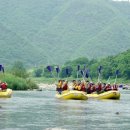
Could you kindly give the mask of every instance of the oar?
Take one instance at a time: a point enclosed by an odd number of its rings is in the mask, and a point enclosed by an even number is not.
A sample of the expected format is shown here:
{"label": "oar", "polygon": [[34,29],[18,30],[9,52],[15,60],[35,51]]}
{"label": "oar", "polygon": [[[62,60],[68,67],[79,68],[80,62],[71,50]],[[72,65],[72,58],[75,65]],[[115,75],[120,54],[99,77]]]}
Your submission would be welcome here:
{"label": "oar", "polygon": [[4,74],[4,66],[2,65],[0,65],[0,72],[1,70]]}
{"label": "oar", "polygon": [[57,75],[57,79],[59,79],[59,75],[60,69],[58,65],[56,68]]}
{"label": "oar", "polygon": [[66,80],[68,80],[69,73],[69,69],[67,67],[66,70],[65,69],[67,78]]}
{"label": "oar", "polygon": [[114,85],[115,83],[116,85],[117,77],[119,74],[119,70],[116,70],[115,74],[116,74]]}
{"label": "oar", "polygon": [[84,63],[84,66],[82,70],[80,71],[83,79],[85,82],[86,72],[86,65]]}
{"label": "oar", "polygon": [[57,87],[57,83],[55,82],[58,82],[59,78],[59,74],[60,70],[59,66],[55,66],[57,67],[54,69],[56,69],[57,77],[57,81],[55,81],[54,83]]}
{"label": "oar", "polygon": [[101,74],[102,66],[99,66],[98,69],[98,82],[102,81],[101,80]]}
{"label": "oar", "polygon": [[110,77],[109,75],[107,82],[108,83],[110,83]]}
{"label": "oar", "polygon": [[89,75],[90,79],[90,82],[92,82],[92,77],[93,76]]}
{"label": "oar", "polygon": [[50,72],[52,77],[54,78],[55,77],[53,73],[52,72],[52,67],[48,65],[47,67],[46,67],[49,72]]}
{"label": "oar", "polygon": [[89,74],[90,72],[88,68],[86,71],[86,73],[85,77],[88,79],[89,78]]}
{"label": "oar", "polygon": [[2,77],[6,76],[4,75],[5,69],[4,71],[4,66],[0,64],[0,71],[4,72],[3,73]]}
{"label": "oar", "polygon": [[77,81],[79,77],[80,66],[79,64],[77,67]]}
{"label": "oar", "polygon": [[85,74],[84,70],[82,70],[80,71],[83,79],[84,82],[85,80]]}

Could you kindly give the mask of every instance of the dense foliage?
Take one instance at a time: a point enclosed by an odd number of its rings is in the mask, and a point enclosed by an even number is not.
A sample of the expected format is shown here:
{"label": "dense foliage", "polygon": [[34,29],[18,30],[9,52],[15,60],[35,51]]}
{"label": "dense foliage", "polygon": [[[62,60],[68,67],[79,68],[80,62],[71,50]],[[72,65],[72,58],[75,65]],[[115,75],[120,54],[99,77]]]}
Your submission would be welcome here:
{"label": "dense foliage", "polygon": [[17,61],[9,68],[8,69],[5,65],[5,70],[4,74],[1,70],[0,75],[0,79],[2,82],[6,82],[8,84],[8,88],[10,88],[14,90],[26,90],[30,89],[28,90],[36,89],[38,87],[36,83],[30,79],[32,78],[28,77],[30,76],[26,69],[24,65],[21,61]]}
{"label": "dense foliage", "polygon": [[36,83],[34,82],[30,79],[26,79],[19,77],[17,77],[11,74],[6,74],[8,73],[4,74],[1,73],[0,76],[0,78],[2,82],[6,82],[8,84],[8,88],[10,88],[14,90],[26,90],[30,89],[28,90],[36,89],[37,87]]}
{"label": "dense foliage", "polygon": [[111,0],[1,0],[0,3],[0,60],[2,64],[11,65],[15,61],[19,60],[23,61],[25,65],[32,66],[36,66],[42,64],[55,63],[62,64],[66,61],[75,59],[84,56],[90,59],[102,57],[105,57],[109,55],[114,55],[120,52],[122,52],[130,48],[130,14],[129,16],[130,8],[130,4],[127,2],[114,2]]}

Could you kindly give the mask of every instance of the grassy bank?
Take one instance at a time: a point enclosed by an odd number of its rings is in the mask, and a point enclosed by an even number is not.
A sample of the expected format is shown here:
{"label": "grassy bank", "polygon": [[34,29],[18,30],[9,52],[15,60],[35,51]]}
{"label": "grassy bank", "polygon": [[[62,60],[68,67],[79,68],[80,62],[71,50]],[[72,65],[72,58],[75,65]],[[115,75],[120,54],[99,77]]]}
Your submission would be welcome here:
{"label": "grassy bank", "polygon": [[[49,78],[41,77],[39,78],[32,78],[34,82],[35,81],[37,83],[45,83],[50,84],[57,83],[58,79],[56,78]],[[128,80],[126,80],[122,78],[118,78],[117,80],[117,84],[130,84],[130,81]],[[75,79],[71,77],[67,78],[63,78],[61,79],[65,80],[68,79],[66,80],[71,81]],[[115,82],[115,79],[110,79],[110,82],[111,84]],[[104,79],[101,81],[105,83],[108,81],[105,79]],[[97,79],[93,79],[93,82],[96,83],[97,83]],[[79,80],[84,80],[81,78],[79,78]],[[85,80],[86,80],[86,79],[85,78]]]}
{"label": "grassy bank", "polygon": [[15,75],[9,74],[0,74],[0,79],[2,82],[6,82],[8,84],[8,88],[10,88],[14,90],[25,90],[32,89],[36,89],[37,87],[36,83],[32,80],[30,78],[26,79],[14,76]]}

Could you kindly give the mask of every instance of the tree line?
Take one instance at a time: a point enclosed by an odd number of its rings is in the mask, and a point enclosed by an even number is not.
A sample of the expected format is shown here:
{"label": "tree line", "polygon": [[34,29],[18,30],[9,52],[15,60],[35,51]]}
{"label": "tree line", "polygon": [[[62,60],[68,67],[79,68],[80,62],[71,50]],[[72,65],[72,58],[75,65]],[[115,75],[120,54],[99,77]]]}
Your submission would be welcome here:
{"label": "tree line", "polygon": [[[119,54],[115,56],[108,56],[107,58],[99,59],[101,60],[95,59],[89,60],[88,58],[84,57],[79,58],[71,61],[67,61],[64,65],[59,67],[60,69],[59,76],[60,78],[71,77],[76,78],[77,76],[77,66],[80,65],[80,69],[82,70],[87,69],[89,70],[89,76],[91,76],[91,78],[97,78],[98,74],[98,67],[101,66],[102,66],[102,76],[105,80],[106,79],[110,77],[114,79],[116,70],[119,70],[119,74],[118,77],[123,78],[127,80],[130,79],[130,50],[126,50],[128,51]],[[45,78],[57,77],[56,69],[57,65],[50,65],[52,69],[52,73],[49,72],[46,66],[44,67],[39,67],[35,68],[34,72],[34,76],[37,77],[47,77]],[[79,77],[82,77],[82,73],[79,73]],[[68,70],[68,74],[66,74],[66,67]]]}

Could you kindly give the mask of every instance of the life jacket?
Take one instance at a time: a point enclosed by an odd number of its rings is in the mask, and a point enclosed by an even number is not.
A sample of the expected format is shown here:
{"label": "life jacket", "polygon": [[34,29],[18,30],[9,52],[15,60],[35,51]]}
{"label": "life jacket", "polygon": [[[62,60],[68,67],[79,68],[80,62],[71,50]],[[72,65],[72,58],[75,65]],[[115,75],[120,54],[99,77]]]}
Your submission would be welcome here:
{"label": "life jacket", "polygon": [[76,82],[74,85],[74,90],[76,90],[81,91],[81,87],[79,83],[77,84]]}
{"label": "life jacket", "polygon": [[81,86],[79,84],[77,87],[78,92],[79,91],[81,91]]}
{"label": "life jacket", "polygon": [[57,86],[57,88],[62,88],[62,82],[59,82]]}
{"label": "life jacket", "polygon": [[81,87],[81,91],[86,92],[86,88],[84,84],[82,84]]}
{"label": "life jacket", "polygon": [[0,84],[1,90],[6,90],[7,88],[7,84],[3,82],[3,83]]}
{"label": "life jacket", "polygon": [[118,86],[115,84],[112,86],[114,91],[115,89],[117,91],[118,90]]}
{"label": "life jacket", "polygon": [[96,88],[93,84],[90,89],[90,93],[92,93],[96,91]]}
{"label": "life jacket", "polygon": [[102,84],[98,84],[97,89],[97,91],[101,91],[102,89]]}
{"label": "life jacket", "polygon": [[73,83],[73,90],[77,90],[77,84],[75,83]]}
{"label": "life jacket", "polygon": [[92,91],[92,83],[90,83],[88,85],[87,92],[89,95]]}
{"label": "life jacket", "polygon": [[64,83],[62,89],[63,91],[68,89],[68,86],[66,82],[65,85]]}
{"label": "life jacket", "polygon": [[56,90],[56,92],[57,90],[60,94],[62,90],[62,82],[58,82]]}
{"label": "life jacket", "polygon": [[107,86],[106,84],[105,91],[109,91],[112,90],[111,85],[108,84]]}
{"label": "life jacket", "polygon": [[97,91],[96,90],[96,86],[95,85],[91,86],[93,87],[93,92]]}
{"label": "life jacket", "polygon": [[78,90],[78,86],[74,86],[74,90]]}

